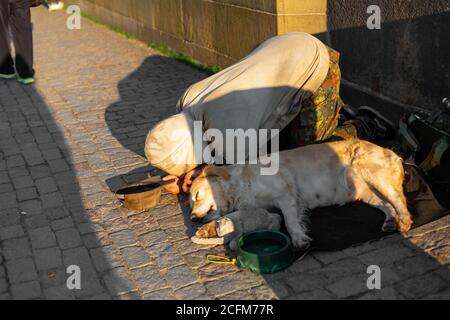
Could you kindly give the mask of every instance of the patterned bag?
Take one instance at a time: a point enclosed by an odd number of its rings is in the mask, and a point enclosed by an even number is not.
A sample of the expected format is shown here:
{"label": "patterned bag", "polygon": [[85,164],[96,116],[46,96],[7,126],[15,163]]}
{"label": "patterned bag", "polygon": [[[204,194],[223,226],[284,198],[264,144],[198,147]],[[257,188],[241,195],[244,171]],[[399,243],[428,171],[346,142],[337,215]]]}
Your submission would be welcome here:
{"label": "patterned bag", "polygon": [[330,63],[328,73],[324,81],[317,91],[313,93],[310,97],[302,102],[301,111],[288,126],[285,131],[288,132],[289,148],[292,148],[326,140],[332,136],[338,124],[339,113],[343,103],[339,95],[341,76],[339,65],[340,52],[327,47],[330,59]]}

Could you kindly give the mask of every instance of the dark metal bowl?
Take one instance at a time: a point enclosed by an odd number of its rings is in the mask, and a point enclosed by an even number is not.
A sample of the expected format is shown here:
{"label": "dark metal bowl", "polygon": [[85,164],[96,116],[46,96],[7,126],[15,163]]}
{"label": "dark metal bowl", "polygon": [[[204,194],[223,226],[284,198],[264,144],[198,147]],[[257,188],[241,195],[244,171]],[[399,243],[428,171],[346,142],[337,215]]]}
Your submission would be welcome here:
{"label": "dark metal bowl", "polygon": [[116,196],[123,201],[123,204],[127,209],[139,211],[156,207],[160,200],[161,195],[161,191],[163,186],[173,182],[175,180],[162,181],[160,176],[152,177],[127,186],[116,191]]}

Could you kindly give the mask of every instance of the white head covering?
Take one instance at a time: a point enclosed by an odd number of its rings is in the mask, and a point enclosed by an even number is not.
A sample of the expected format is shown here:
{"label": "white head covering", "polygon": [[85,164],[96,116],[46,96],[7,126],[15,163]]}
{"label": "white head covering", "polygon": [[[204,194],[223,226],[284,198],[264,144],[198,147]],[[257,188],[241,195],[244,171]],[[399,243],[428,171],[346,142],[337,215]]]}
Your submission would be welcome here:
{"label": "white head covering", "polygon": [[148,134],[145,145],[145,153],[150,164],[170,174],[180,176],[198,166],[202,162],[196,160],[195,154],[194,135],[194,120],[187,114],[183,112],[173,116],[158,123]]}

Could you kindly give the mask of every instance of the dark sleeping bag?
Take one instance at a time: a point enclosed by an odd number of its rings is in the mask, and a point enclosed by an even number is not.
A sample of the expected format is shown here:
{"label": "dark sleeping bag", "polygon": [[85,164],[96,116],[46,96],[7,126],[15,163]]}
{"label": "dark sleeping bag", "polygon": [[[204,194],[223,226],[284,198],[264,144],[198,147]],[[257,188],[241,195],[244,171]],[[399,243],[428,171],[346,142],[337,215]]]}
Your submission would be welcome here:
{"label": "dark sleeping bag", "polygon": [[[361,202],[354,202],[338,207],[327,207],[314,209],[310,214],[310,230],[309,235],[312,239],[311,250],[322,251],[341,250],[350,246],[369,241],[381,238],[390,234],[381,230],[385,217],[384,213],[377,209]],[[433,182],[423,174],[413,165],[405,164],[405,175],[404,190],[407,200],[409,210],[413,217],[413,228],[420,226],[438,219],[449,213],[450,203],[450,196],[443,187]]]}

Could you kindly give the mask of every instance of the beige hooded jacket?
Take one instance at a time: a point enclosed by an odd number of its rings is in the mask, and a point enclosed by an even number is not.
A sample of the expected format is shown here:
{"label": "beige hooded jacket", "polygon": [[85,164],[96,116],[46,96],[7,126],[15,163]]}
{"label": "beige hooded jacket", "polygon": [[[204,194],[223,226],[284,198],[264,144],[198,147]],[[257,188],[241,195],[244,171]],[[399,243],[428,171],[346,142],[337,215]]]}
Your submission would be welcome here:
{"label": "beige hooded jacket", "polygon": [[[217,129],[225,135],[225,129],[283,129],[300,111],[301,102],[318,89],[325,79],[329,68],[329,56],[325,45],[312,35],[296,32],[273,37],[265,41],[247,56],[235,64],[189,87],[178,102],[177,108],[180,113],[160,122],[149,132],[145,147],[145,154],[151,165],[178,176],[191,170],[203,162],[195,152],[195,144],[203,148],[208,144],[199,137],[194,137],[194,121],[202,121],[202,129]],[[226,150],[216,150],[224,158]]]}

